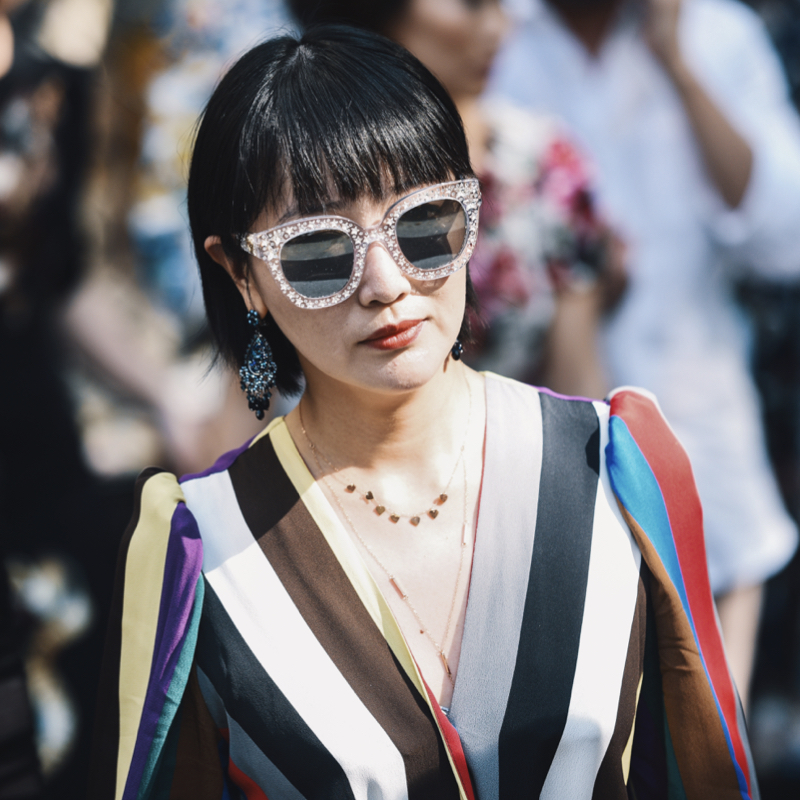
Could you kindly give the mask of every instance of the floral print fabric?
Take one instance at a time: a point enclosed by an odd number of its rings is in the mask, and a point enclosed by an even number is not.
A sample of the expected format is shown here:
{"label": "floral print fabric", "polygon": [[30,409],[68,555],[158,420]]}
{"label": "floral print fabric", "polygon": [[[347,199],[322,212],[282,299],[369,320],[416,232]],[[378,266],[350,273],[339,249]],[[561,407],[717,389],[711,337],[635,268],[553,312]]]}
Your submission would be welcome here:
{"label": "floral print fabric", "polygon": [[470,263],[471,276],[479,298],[481,322],[477,327],[477,344],[470,350],[472,364],[482,369],[490,369],[521,380],[532,380],[541,357],[544,338],[554,313],[556,291],[592,286],[605,263],[606,229],[593,201],[591,168],[567,138],[556,121],[498,100],[484,105],[491,128],[489,146],[481,179],[483,198],[480,232],[475,252]]}

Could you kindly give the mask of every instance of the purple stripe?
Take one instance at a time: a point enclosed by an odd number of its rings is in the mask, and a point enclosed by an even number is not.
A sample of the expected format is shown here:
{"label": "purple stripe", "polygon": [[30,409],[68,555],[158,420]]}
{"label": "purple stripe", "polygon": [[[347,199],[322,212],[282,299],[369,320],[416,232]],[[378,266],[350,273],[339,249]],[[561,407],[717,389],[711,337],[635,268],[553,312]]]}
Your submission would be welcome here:
{"label": "purple stripe", "polygon": [[184,503],[179,503],[173,513],[165,564],[157,629],[151,667],[150,677],[123,800],[135,800],[167,694],[184,642],[193,607],[195,590],[202,566],[203,554],[202,543],[196,521]]}
{"label": "purple stripe", "polygon": [[[571,396],[560,394],[546,387],[535,386],[535,388],[541,393],[560,399],[569,400],[581,401],[593,403],[599,400],[580,396]],[[609,401],[602,401],[607,403]]]}
{"label": "purple stripe", "polygon": [[179,483],[183,483],[192,480],[227,470],[233,463],[240,454],[247,450],[255,436],[249,439],[242,445],[238,448],[227,452],[220,456],[212,466],[201,472],[185,475],[179,479]]}

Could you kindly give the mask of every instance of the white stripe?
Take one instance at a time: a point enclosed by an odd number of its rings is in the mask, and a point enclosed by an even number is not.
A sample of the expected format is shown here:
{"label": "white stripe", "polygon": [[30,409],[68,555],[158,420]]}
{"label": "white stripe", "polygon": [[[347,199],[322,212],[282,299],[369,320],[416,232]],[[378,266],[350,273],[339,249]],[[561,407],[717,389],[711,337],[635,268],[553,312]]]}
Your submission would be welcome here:
{"label": "white stripe", "polygon": [[533,551],[542,463],[542,415],[539,394],[533,387],[486,374],[487,420],[484,468],[480,510],[461,654],[450,716],[459,733],[473,773],[477,795],[485,800],[499,797],[499,739],[514,674]]}
{"label": "white stripe", "polygon": [[204,573],[240,634],[256,658],[316,736],[339,763],[347,776],[356,800],[404,800],[408,796],[403,758],[384,730],[365,707],[307,625],[252,535],[240,511],[228,472],[220,472],[182,484],[189,508],[197,520],[204,547]]}
{"label": "white stripe", "polygon": [[637,597],[641,555],[621,515],[611,488],[605,462],[605,448],[608,442],[609,406],[604,403],[594,403],[600,422],[601,440],[601,469],[595,508],[587,589],[576,668],[566,725],[540,797],[544,800],[591,800],[595,780],[615,727],[621,686]]}

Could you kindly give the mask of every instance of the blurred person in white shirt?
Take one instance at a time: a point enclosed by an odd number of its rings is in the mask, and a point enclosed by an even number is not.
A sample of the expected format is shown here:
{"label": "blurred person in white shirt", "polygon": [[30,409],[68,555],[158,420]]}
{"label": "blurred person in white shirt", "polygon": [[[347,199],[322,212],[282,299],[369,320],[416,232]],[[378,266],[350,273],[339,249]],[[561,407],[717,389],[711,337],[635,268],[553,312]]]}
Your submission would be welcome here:
{"label": "blurred person in white shirt", "polygon": [[800,122],[789,101],[781,67],[757,15],[734,0],[516,0],[520,24],[496,63],[492,92],[562,117],[596,164],[599,198],[629,245],[630,289],[605,331],[604,350],[613,384],[634,384],[653,390],[690,456],[704,508],[709,569],[730,658],[745,707],[760,609],[761,584],[789,561],[797,545],[797,531],[783,505],[769,465],[761,427],[759,403],[748,365],[748,329],[732,295],[733,279],[749,270],[777,280],[800,276]]}

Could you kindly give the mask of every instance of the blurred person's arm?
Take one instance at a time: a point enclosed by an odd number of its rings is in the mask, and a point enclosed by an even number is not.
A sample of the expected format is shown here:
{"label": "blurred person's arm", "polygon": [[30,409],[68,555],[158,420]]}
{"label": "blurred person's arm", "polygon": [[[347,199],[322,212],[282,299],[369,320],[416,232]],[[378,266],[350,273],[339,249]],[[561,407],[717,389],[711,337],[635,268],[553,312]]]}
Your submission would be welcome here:
{"label": "blurred person's arm", "polygon": [[717,196],[711,198],[710,234],[724,247],[732,249],[733,261],[772,278],[794,278],[800,275],[800,139],[800,118],[790,100],[784,72],[763,24],[753,10],[738,2],[699,0],[646,0],[649,7],[648,36],[653,53],[660,59],[684,105],[702,157]]}
{"label": "blurred person's arm", "polygon": [[681,99],[696,137],[709,175],[728,207],[735,208],[741,203],[749,183],[753,164],[753,153],[747,142],[708,93],[684,59],[678,35],[678,26],[683,0],[647,0],[647,15],[646,32],[648,43],[668,74]]}
{"label": "blurred person's arm", "polygon": [[604,265],[596,280],[588,282],[570,280],[557,265],[551,265],[548,271],[555,290],[555,311],[547,336],[541,378],[543,384],[561,394],[598,399],[603,399],[612,388],[600,350],[600,330],[603,317],[615,308],[625,293],[628,279],[627,246],[611,227],[605,230]]}
{"label": "blurred person's arm", "polygon": [[610,388],[599,351],[598,333],[602,312],[602,293],[600,285],[594,285],[583,291],[576,290],[563,292],[557,297],[555,312],[547,337],[545,352],[542,383],[560,394],[598,399],[604,398]]}

